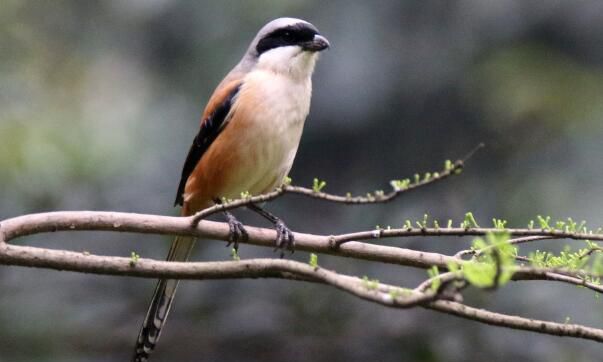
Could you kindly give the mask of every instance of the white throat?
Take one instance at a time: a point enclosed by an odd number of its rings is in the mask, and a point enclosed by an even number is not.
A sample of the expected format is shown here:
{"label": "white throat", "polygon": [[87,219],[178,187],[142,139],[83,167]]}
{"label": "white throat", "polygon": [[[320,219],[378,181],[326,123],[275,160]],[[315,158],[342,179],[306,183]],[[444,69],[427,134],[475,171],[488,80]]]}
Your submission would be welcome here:
{"label": "white throat", "polygon": [[304,51],[298,46],[286,46],[272,49],[260,55],[255,68],[270,71],[282,75],[289,76],[298,80],[303,80],[311,77],[318,57],[318,52],[312,52]]}

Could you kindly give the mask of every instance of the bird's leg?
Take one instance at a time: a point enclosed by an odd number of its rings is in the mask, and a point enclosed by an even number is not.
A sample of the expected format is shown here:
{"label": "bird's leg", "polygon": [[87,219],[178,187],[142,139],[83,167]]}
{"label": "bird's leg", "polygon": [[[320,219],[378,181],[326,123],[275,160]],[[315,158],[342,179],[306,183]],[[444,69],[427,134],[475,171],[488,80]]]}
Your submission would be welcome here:
{"label": "bird's leg", "polygon": [[294,250],[294,236],[293,232],[289,229],[283,221],[271,213],[258,206],[254,204],[247,205],[250,210],[251,210],[257,213],[268,220],[274,224],[277,233],[276,242],[276,247],[275,251],[280,248],[281,252],[281,257],[284,257],[284,249],[290,250],[293,254]]}
{"label": "bird's leg", "polygon": [[[236,218],[233,214],[228,211],[224,210],[223,213],[226,219],[229,226],[229,235],[228,240],[227,247],[233,244],[233,247],[237,253],[239,246],[239,240],[244,242],[248,240],[248,234],[243,224],[239,221]],[[221,204],[221,200],[218,199],[214,200],[216,204]]]}

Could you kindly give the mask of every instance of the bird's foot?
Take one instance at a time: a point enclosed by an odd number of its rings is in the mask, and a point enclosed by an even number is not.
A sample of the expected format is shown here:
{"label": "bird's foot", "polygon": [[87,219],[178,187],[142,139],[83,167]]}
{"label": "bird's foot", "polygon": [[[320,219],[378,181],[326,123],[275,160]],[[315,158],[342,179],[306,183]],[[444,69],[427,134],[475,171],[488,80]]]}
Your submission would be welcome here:
{"label": "bird's foot", "polygon": [[239,242],[246,242],[248,239],[248,234],[243,224],[235,218],[235,216],[228,212],[224,212],[229,226],[229,234],[227,246],[233,245],[234,250],[238,252],[239,246]]}
{"label": "bird's foot", "polygon": [[276,240],[276,246],[275,251],[280,249],[280,257],[283,258],[284,256],[284,251],[288,250],[292,253],[294,252],[294,248],[295,244],[293,232],[289,229],[283,221],[279,219],[275,223],[275,227],[277,235]]}
{"label": "bird's foot", "polygon": [[257,213],[274,224],[275,229],[277,234],[275,242],[275,251],[280,250],[280,254],[281,258],[284,257],[284,251],[287,250],[291,251],[293,254],[295,245],[294,240],[294,236],[293,232],[289,229],[283,221],[274,215],[258,206],[259,205],[251,204],[247,207]]}

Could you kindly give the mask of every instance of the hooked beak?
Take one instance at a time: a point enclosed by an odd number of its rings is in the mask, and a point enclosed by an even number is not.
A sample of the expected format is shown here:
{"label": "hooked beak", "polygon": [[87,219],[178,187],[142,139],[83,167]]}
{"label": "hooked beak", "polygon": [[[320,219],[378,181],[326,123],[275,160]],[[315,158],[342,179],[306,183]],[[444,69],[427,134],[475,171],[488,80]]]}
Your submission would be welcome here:
{"label": "hooked beak", "polygon": [[314,37],[312,41],[307,42],[303,44],[302,45],[303,50],[315,52],[318,52],[326,49],[330,47],[330,44],[328,40],[324,37],[322,35],[316,34]]}

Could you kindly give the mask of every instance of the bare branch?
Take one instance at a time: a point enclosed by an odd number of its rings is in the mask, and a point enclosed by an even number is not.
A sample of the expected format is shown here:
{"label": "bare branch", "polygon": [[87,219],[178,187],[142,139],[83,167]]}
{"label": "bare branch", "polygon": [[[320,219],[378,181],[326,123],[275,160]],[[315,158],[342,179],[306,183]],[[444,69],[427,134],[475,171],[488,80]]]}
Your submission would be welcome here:
{"label": "bare branch", "polygon": [[0,248],[0,264],[52,269],[97,274],[169,279],[192,279],[199,280],[245,278],[280,278],[318,282],[331,285],[362,298],[383,304],[399,307],[410,307],[430,299],[430,295],[416,292],[402,293],[392,300],[389,291],[395,287],[380,283],[374,288],[367,288],[362,279],[343,275],[321,268],[294,261],[279,259],[251,259],[236,261],[198,262],[171,262],[140,258],[134,261],[130,258],[92,255],[92,254],[6,244]]}
{"label": "bare branch", "polygon": [[277,278],[315,282],[330,285],[363,299],[390,307],[399,308],[407,308],[419,306],[496,326],[533,331],[546,334],[587,339],[603,342],[603,330],[572,324],[564,324],[530,319],[492,312],[467,306],[460,303],[434,299],[434,292],[404,289],[380,283],[369,285],[359,278],[343,275],[321,268],[293,261],[274,259],[253,259],[237,261],[207,262],[172,262],[156,261],[142,258],[135,261],[129,258],[98,256],[89,254],[10,245],[6,244],[0,247],[0,263],[4,264],[46,268],[90,273],[155,278],[193,279]]}
{"label": "bare branch", "polygon": [[429,303],[426,307],[427,308],[469,319],[491,325],[530,331],[559,336],[565,336],[603,342],[603,330],[598,329],[575,324],[565,324],[525,318],[517,316],[507,315],[467,306],[463,304],[455,302],[443,300],[440,300]]}
{"label": "bare branch", "polygon": [[[157,278],[192,279],[256,278],[263,277],[303,280],[331,285],[363,299],[391,307],[404,308],[420,306],[498,326],[535,331],[542,333],[603,341],[603,330],[581,326],[534,320],[477,309],[459,303],[442,300],[446,295],[428,288],[435,279],[429,279],[413,290],[379,283],[368,285],[361,279],[291,261],[268,259],[247,260],[235,262],[178,263],[151,260],[100,256],[84,253],[19,246],[4,243],[23,236],[56,231],[98,230],[152,234],[186,235],[227,241],[229,230],[227,224],[202,220],[193,227],[193,217],[173,217],[125,213],[83,211],[79,212],[61,212],[27,215],[5,220],[0,225],[0,264],[46,268],[91,273]],[[296,233],[297,249],[301,250],[423,268],[435,266],[445,269],[450,262],[465,263],[461,259],[441,254],[370,244],[351,240],[365,240],[389,237],[430,236],[454,235],[461,236],[481,235],[501,230],[488,228],[408,228],[401,229],[376,230],[331,236]],[[583,273],[569,270],[526,267],[517,267],[511,280],[548,280],[586,287],[599,293],[603,293],[603,287],[586,280]],[[527,235],[515,241],[521,242],[560,237],[598,239],[601,235],[591,234],[567,233],[551,230],[507,229],[512,235]],[[272,247],[276,235],[273,230],[251,227],[247,227],[250,244]],[[459,274],[445,273],[437,277],[443,284],[452,282],[459,278]]]}
{"label": "bare branch", "polygon": [[[190,217],[174,217],[128,213],[107,212],[77,211],[75,212],[56,212],[27,215],[5,220],[0,223],[0,234],[4,235],[7,242],[16,238],[34,234],[47,232],[84,230],[89,231],[102,231],[129,232],[162,235],[180,235],[227,241],[229,234],[228,224],[203,220],[196,226],[192,226]],[[313,252],[415,267],[427,269],[434,265],[445,268],[448,263],[457,260],[451,257],[440,254],[387,246],[376,245],[359,242],[348,242],[344,245],[338,247],[334,245],[333,240],[336,236],[317,235],[301,233],[294,233],[296,242],[296,250]],[[247,226],[246,229],[249,235],[249,239],[246,243],[254,245],[273,247],[276,234],[274,230]]]}
{"label": "bare branch", "polygon": [[[55,212],[26,215],[2,221],[0,225],[0,240],[10,241],[16,238],[39,233],[77,230],[127,232],[162,235],[181,235],[226,241],[228,240],[229,230],[227,224],[203,220],[196,227],[191,226],[192,217],[173,217],[130,213],[108,212],[77,211],[73,212]],[[439,236],[448,235],[463,236],[484,235],[497,229],[485,228],[465,229],[461,228],[431,229],[416,229],[407,229],[375,230],[329,236],[300,233],[295,233],[297,250],[312,252],[428,269],[434,265],[445,269],[450,262],[462,263],[461,259],[437,253],[418,251],[402,248],[378,245],[348,240],[363,240],[383,238],[421,236]],[[248,243],[253,245],[274,247],[275,230],[247,226],[249,237]],[[522,229],[506,229],[512,234],[531,233],[535,234],[542,233],[548,238],[555,238],[555,231],[549,231]],[[563,233],[564,237],[596,239],[603,236],[599,234],[571,234]],[[558,273],[569,273],[570,271],[553,270]],[[337,245],[344,239],[345,244]]]}

